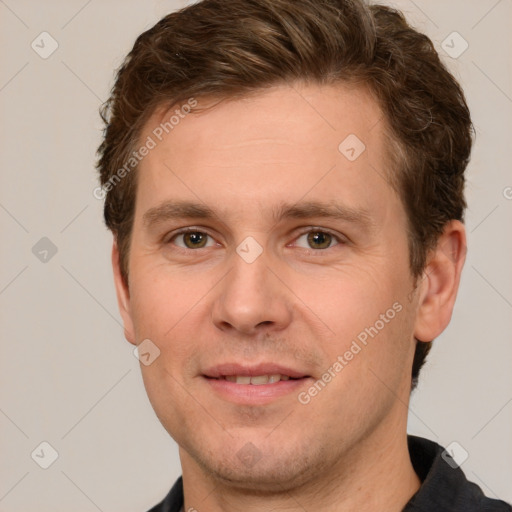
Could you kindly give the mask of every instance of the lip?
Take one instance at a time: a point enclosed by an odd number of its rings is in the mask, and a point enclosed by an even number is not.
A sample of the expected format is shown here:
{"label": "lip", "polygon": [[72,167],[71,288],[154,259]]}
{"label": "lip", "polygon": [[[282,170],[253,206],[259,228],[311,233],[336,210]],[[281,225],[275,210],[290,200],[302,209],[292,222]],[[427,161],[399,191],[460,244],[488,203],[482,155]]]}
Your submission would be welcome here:
{"label": "lip", "polygon": [[217,379],[223,376],[229,375],[248,376],[253,376],[279,374],[288,376],[295,379],[299,379],[310,376],[305,373],[285,366],[272,363],[261,363],[257,365],[244,365],[237,363],[225,363],[211,367],[204,371],[204,376],[210,378]]}
{"label": "lip", "polygon": [[[207,369],[202,376],[209,389],[225,400],[238,405],[264,405],[291,394],[297,395],[301,389],[312,382],[313,378],[305,373],[285,366],[272,363],[263,363],[256,365],[242,365],[238,363],[225,363]],[[274,374],[286,375],[294,379],[268,384],[257,385],[249,384],[239,384],[219,378],[227,375],[248,376],[271,375]]]}

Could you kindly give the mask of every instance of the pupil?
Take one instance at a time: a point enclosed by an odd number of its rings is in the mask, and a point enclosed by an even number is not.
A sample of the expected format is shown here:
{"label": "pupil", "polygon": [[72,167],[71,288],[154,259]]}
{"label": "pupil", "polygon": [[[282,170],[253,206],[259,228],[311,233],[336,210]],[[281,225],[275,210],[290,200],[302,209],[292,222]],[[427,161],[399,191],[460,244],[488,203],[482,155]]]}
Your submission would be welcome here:
{"label": "pupil", "polygon": [[204,244],[206,239],[205,238],[202,233],[197,232],[193,232],[191,233],[186,233],[185,237],[185,241],[186,245],[190,245],[194,247],[202,247]]}
{"label": "pupil", "polygon": [[324,249],[329,247],[331,240],[331,235],[327,233],[317,232],[313,232],[308,235],[308,242],[312,245],[316,245],[316,248]]}

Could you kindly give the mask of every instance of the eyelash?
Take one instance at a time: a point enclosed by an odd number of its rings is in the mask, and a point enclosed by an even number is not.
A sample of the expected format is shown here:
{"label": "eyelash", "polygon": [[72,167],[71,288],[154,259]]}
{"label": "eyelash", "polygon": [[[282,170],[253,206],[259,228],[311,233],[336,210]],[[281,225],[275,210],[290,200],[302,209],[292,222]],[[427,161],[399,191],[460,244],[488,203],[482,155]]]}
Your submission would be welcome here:
{"label": "eyelash", "polygon": [[[309,253],[322,253],[339,245],[347,245],[347,240],[327,229],[312,226],[301,232],[295,237],[294,242],[304,235],[311,233],[329,234],[336,243],[324,249],[300,248]],[[214,237],[206,231],[198,228],[188,227],[172,233],[170,237],[166,237],[164,241],[165,245],[170,244],[179,236],[189,233],[200,233],[206,235],[214,240]],[[196,251],[207,248],[209,247],[201,247],[196,249],[186,248],[175,245],[177,249],[185,252]]]}

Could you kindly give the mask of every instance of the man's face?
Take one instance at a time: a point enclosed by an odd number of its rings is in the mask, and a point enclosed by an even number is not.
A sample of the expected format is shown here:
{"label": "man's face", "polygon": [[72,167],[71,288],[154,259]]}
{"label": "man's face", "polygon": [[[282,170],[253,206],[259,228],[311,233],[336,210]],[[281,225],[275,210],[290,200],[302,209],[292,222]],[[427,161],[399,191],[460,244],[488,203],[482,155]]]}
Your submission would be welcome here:
{"label": "man's face", "polygon": [[[407,300],[413,284],[409,269],[406,216],[400,199],[385,178],[389,169],[382,113],[368,93],[344,86],[279,86],[251,98],[221,103],[208,112],[187,115],[159,142],[152,131],[174,113],[159,111],[148,122],[141,141],[150,136],[158,143],[140,163],[135,216],[129,262],[129,289],[126,302],[125,325],[129,341],[139,343],[148,338],[161,352],[150,365],[140,364],[147,393],[160,421],[180,446],[183,469],[195,467],[234,484],[281,489],[333,470],[336,465],[359,460],[362,450],[382,445],[405,426],[414,346],[415,304]],[[191,202],[198,207],[175,208]]]}

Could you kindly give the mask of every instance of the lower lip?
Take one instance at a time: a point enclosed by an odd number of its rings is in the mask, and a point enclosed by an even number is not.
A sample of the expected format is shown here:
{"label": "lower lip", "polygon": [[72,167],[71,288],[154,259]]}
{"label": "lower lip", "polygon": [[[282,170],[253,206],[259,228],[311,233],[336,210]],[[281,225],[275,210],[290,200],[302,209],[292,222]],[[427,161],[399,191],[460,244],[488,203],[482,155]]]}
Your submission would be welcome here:
{"label": "lower lip", "polygon": [[251,384],[239,384],[222,379],[217,379],[204,377],[207,384],[224,399],[231,401],[238,404],[248,404],[263,405],[269,403],[273,400],[293,393],[298,394],[300,389],[306,385],[309,385],[312,379],[309,377],[299,379],[282,381],[270,384],[255,385]]}

